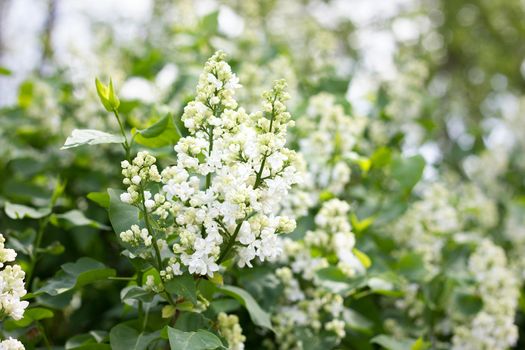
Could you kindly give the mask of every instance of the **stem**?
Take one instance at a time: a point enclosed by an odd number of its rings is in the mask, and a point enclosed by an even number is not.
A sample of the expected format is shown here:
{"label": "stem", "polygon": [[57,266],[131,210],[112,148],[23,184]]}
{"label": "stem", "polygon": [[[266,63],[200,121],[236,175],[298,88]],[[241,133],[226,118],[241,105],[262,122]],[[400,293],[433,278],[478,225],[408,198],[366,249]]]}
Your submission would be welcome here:
{"label": "stem", "polygon": [[[210,125],[208,135],[209,133],[209,138],[208,157],[210,157],[213,147],[213,132],[214,128],[211,126]],[[207,190],[210,187],[211,183],[211,172],[209,172],[206,176],[206,183],[205,185]]]}
{"label": "stem", "polygon": [[219,257],[218,261],[217,259],[217,264],[220,264],[225,258],[233,246],[237,237],[240,231],[241,226],[244,221],[243,219],[236,227],[235,231],[234,232],[230,238],[226,247],[226,248]]}
{"label": "stem", "polygon": [[27,276],[27,280],[26,278],[28,289],[30,289],[34,276],[34,272],[38,258],[38,250],[40,246],[43,236],[46,227],[49,221],[49,216],[47,216],[41,220],[39,224],[39,228],[36,235],[33,245],[33,249],[30,258],[30,267]]}
{"label": "stem", "polygon": [[118,122],[122,136],[124,137],[124,142],[123,147],[126,153],[126,158],[129,162],[130,160],[130,154],[131,148],[128,142],[127,136],[122,123],[117,109],[113,109],[113,112]]}
{"label": "stem", "polygon": [[[142,300],[139,300],[138,303],[138,313],[139,321],[143,321],[143,329],[142,329],[143,331],[145,327],[144,316],[144,309]],[[140,269],[138,272],[137,270],[136,282],[139,287],[142,286],[143,273]]]}
{"label": "stem", "polygon": [[[266,151],[264,155],[263,154],[263,159],[259,170],[257,173],[255,182],[254,187],[254,189],[256,189],[261,185],[262,181],[262,175],[266,161],[266,160],[269,155]],[[274,105],[276,100],[276,96],[274,96],[272,103],[272,111],[270,119],[269,132],[271,133],[272,131],[275,114],[275,110]]]}
{"label": "stem", "polygon": [[36,324],[39,331],[41,332],[43,340],[47,349],[51,349],[52,348],[48,338],[45,332],[45,330],[40,321],[37,321]]}
{"label": "stem", "polygon": [[[143,214],[146,227],[148,234],[152,236],[152,244],[154,248],[156,261],[156,268],[159,273],[162,269],[162,261],[161,257],[160,250],[157,243],[155,232],[152,227],[149,220],[149,216],[147,210],[145,206],[144,191],[143,187],[141,185],[141,196],[142,206],[141,210]],[[165,295],[169,303],[175,306],[176,304],[169,292],[164,292]],[[161,277],[161,284],[165,287],[164,281]]]}
{"label": "stem", "polygon": [[118,277],[108,277],[109,280],[127,281],[132,281],[136,279],[133,277],[120,277],[116,276]]}
{"label": "stem", "polygon": [[263,157],[259,171],[257,173],[255,182],[254,187],[254,189],[257,189],[260,185],[262,182],[262,175],[267,157],[267,153],[265,153]]}

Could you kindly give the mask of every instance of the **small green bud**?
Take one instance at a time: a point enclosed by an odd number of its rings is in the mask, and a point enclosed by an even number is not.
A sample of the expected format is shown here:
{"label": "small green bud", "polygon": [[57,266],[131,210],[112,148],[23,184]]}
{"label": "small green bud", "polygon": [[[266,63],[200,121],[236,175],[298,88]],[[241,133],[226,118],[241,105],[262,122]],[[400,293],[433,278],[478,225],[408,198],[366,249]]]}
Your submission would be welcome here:
{"label": "small green bud", "polygon": [[118,109],[120,102],[118,98],[115,93],[112,81],[110,77],[109,87],[100,82],[100,80],[96,77],[96,85],[97,93],[103,105],[108,112],[111,112]]}

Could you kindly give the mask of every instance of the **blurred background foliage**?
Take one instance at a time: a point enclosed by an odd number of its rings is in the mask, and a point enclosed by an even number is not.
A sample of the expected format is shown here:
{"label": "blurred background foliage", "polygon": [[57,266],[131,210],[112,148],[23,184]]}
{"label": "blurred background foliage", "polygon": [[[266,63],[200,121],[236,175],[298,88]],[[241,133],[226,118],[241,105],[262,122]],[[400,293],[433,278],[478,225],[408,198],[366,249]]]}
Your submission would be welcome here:
{"label": "blurred background foliage", "polygon": [[[116,132],[119,126],[99,107],[93,77],[113,77],[120,95],[127,128],[140,129],[152,124],[168,109],[179,117],[186,102],[190,100],[203,62],[217,49],[225,50],[244,87],[239,98],[247,107],[257,105],[263,87],[268,87],[273,79],[286,78],[291,89],[291,112],[298,120],[305,112],[310,98],[320,92],[331,92],[348,113],[366,117],[369,124],[357,149],[371,160],[370,174],[364,165],[357,166],[346,196],[355,204],[361,219],[382,212],[384,224],[401,215],[411,200],[413,183],[404,188],[404,171],[396,171],[391,159],[403,154],[406,158],[421,153],[426,162],[423,177],[427,181],[450,176],[452,189],[459,179],[471,181],[496,202],[500,219],[490,235],[519,261],[525,239],[511,240],[502,232],[512,225],[517,230],[523,223],[525,192],[525,2],[521,0],[389,0],[372,2],[364,0],[236,0],[170,1],[166,0],[85,2],[77,0],[0,0],[0,204],[17,203],[37,208],[52,208],[51,216],[14,220],[0,212],[0,231],[24,245],[42,229],[46,230],[41,247],[48,249],[36,265],[33,284],[49,278],[65,263],[84,255],[103,261],[124,276],[133,269],[122,259],[104,209],[87,198],[88,193],[119,186],[121,150],[107,145],[91,150],[81,148],[69,153],[59,149],[73,128],[91,128]],[[120,303],[121,282],[103,282],[66,293],[59,300],[42,297],[38,302],[57,311],[54,318],[43,322],[49,336],[60,345],[75,335],[95,329],[109,329],[127,308]],[[360,237],[377,270],[392,263],[387,257],[394,244],[381,226],[369,229],[377,234]],[[377,296],[367,296],[350,304],[373,320],[373,334],[383,330]],[[347,345],[351,348],[369,349],[367,337],[357,332]],[[161,163],[171,163],[170,147],[157,151]],[[85,220],[66,220],[62,215],[80,209]],[[387,188],[392,195],[386,205],[379,193]],[[525,321],[521,312],[518,319],[522,336],[525,331]],[[43,333],[37,330],[27,336],[38,342]],[[405,171],[415,171],[417,160]],[[250,290],[257,296],[257,285]],[[515,349],[525,346],[522,340]]]}

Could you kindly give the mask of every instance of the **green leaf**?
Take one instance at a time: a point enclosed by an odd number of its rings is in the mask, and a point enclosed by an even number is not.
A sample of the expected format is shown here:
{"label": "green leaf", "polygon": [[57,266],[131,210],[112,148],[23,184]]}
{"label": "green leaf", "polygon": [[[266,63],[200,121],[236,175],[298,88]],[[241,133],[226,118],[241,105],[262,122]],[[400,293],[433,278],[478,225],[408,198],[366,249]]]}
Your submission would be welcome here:
{"label": "green leaf", "polygon": [[352,329],[366,333],[370,333],[374,325],[372,321],[368,319],[359,313],[349,308],[346,308],[343,313],[343,318],[347,326]]}
{"label": "green leaf", "polygon": [[34,84],[31,80],[27,80],[20,84],[18,95],[18,103],[21,108],[27,108],[32,104],[33,98],[34,88]]}
{"label": "green leaf", "polygon": [[410,191],[417,183],[421,179],[426,163],[424,159],[421,155],[416,155],[411,157],[405,158],[397,158],[393,160],[392,167],[392,177],[398,181],[402,188],[406,191]]}
{"label": "green leaf", "polygon": [[0,75],[8,76],[12,75],[12,71],[5,67],[1,66],[0,67]]}
{"label": "green leaf", "polygon": [[195,332],[184,332],[174,328],[168,327],[168,336],[171,350],[202,350],[225,349],[221,341],[217,336],[210,332],[202,329]]}
{"label": "green leaf", "polygon": [[186,275],[176,276],[165,284],[165,287],[167,291],[183,297],[187,300],[191,301],[195,306],[197,303],[197,296],[196,283],[192,275],[184,274]]}
{"label": "green leaf", "polygon": [[46,247],[42,248],[38,248],[38,252],[53,255],[58,255],[62,254],[65,250],[65,248],[60,242],[56,241],[55,241]]}
{"label": "green leaf", "polygon": [[62,214],[58,214],[54,215],[56,218],[64,220],[68,222],[74,226],[89,226],[94,228],[107,230],[109,227],[91,219],[86,218],[81,211],[75,209]]}
{"label": "green leaf", "polygon": [[319,280],[322,287],[335,293],[341,294],[343,295],[356,290],[357,289],[366,286],[366,279],[364,275],[350,278],[341,271],[342,270],[335,266],[330,266],[319,270],[315,272]]}
{"label": "green leaf", "polygon": [[376,167],[381,168],[389,164],[391,160],[392,156],[392,152],[389,148],[385,147],[380,147],[372,154],[371,158],[372,166]]}
{"label": "green leaf", "polygon": [[374,217],[368,217],[362,220],[358,220],[360,219],[353,213],[351,213],[350,218],[352,226],[355,232],[359,233],[363,231],[373,224],[374,220]]}
{"label": "green leaf", "polygon": [[152,292],[144,290],[142,287],[134,286],[130,286],[125,288],[121,291],[121,300],[126,303],[128,301],[133,300],[137,300],[142,301],[148,303],[152,301],[154,296]]}
{"label": "green leaf", "polygon": [[429,275],[425,268],[425,264],[420,254],[414,253],[409,253],[402,256],[397,262],[397,269],[400,274],[404,276],[411,281],[423,281]]}
{"label": "green leaf", "polygon": [[72,350],[110,350],[112,349],[110,345],[101,343],[89,343],[77,347],[73,347],[67,348],[65,349]]}
{"label": "green leaf", "polygon": [[55,206],[55,205],[57,201],[63,194],[66,188],[67,182],[59,179],[59,180],[53,191],[50,202],[51,202],[51,207]]}
{"label": "green leaf", "polygon": [[108,212],[110,221],[113,228],[116,234],[118,235],[122,232],[128,230],[133,224],[140,225],[139,214],[139,210],[135,207],[131,205],[124,203],[120,200],[120,195],[123,191],[109,188],[108,192],[110,200]]}
{"label": "green leaf", "polygon": [[467,316],[472,316],[476,314],[481,310],[483,306],[483,302],[481,298],[476,295],[463,292],[457,292],[454,297],[454,305],[455,309],[459,311],[463,314]]}
{"label": "green leaf", "polygon": [[118,109],[120,102],[114,90],[112,79],[110,78],[109,86],[103,85],[97,77],[95,82],[97,93],[99,97],[101,102],[107,111],[111,112]]}
{"label": "green leaf", "polygon": [[96,203],[102,207],[107,209],[109,208],[110,198],[107,192],[92,192],[88,193],[87,198]]}
{"label": "green leaf", "polygon": [[411,349],[412,344],[414,343],[414,339],[404,339],[398,340],[390,336],[384,335],[378,335],[370,340],[371,343],[374,343],[379,345],[386,349],[391,350],[404,350]]}
{"label": "green leaf", "polygon": [[134,137],[135,142],[141,145],[153,148],[157,148],[170,145],[175,145],[181,137],[181,133],[176,126],[172,115],[169,113],[146,129],[140,130],[136,130]]}
{"label": "green leaf", "polygon": [[83,286],[100,280],[104,280],[109,277],[113,277],[117,274],[114,269],[108,268],[103,264],[91,258],[86,257],[82,257],[74,263],[67,263],[61,266],[61,270],[52,278],[46,281],[45,285],[36,292],[39,293],[46,293],[53,296],[61,294],[75,288],[79,288]]}
{"label": "green leaf", "polygon": [[110,79],[109,86],[109,90],[108,101],[112,108],[112,109],[117,110],[120,104],[120,102],[115,92],[113,83],[111,77]]}
{"label": "green leaf", "polygon": [[425,350],[430,348],[431,344],[428,342],[426,342],[420,337],[413,343],[410,349],[411,350]]}
{"label": "green leaf", "polygon": [[219,287],[218,290],[219,291],[238,300],[247,310],[253,322],[257,325],[268,329],[273,331],[271,323],[269,314],[264,311],[250,294],[244,290],[240,288],[234,286],[224,285],[226,286]]}
{"label": "green leaf", "polygon": [[163,319],[164,318],[170,318],[174,316],[176,312],[177,308],[175,306],[171,305],[165,305],[162,309],[161,314]]}
{"label": "green leaf", "polygon": [[160,330],[152,333],[139,332],[135,329],[128,325],[124,324],[119,324],[112,328],[110,332],[110,342],[112,350],[145,350],[152,341],[158,339],[160,336]]}
{"label": "green leaf", "polygon": [[5,322],[4,327],[5,325],[6,330],[11,330],[15,328],[21,328],[26,327],[30,325],[35,321],[37,321],[48,318],[52,318],[54,316],[53,311],[48,309],[39,307],[34,307],[36,308],[31,308],[26,310],[24,314],[23,318],[17,321],[13,320],[9,320]]}
{"label": "green leaf", "polygon": [[5,207],[4,209],[7,216],[12,219],[22,219],[27,218],[38,219],[46,216],[50,214],[52,209],[48,208],[40,208],[36,209],[28,206],[18,204],[14,204],[9,202],[5,202]]}
{"label": "green leaf", "polygon": [[116,135],[96,130],[90,129],[74,129],[71,135],[67,138],[65,143],[61,150],[73,148],[85,145],[107,144],[110,143],[125,143],[125,138],[121,135]]}
{"label": "green leaf", "polygon": [[370,258],[365,253],[361,251],[356,248],[352,249],[352,251],[357,258],[365,268],[369,268],[372,264],[372,262]]}
{"label": "green leaf", "polygon": [[403,294],[397,288],[399,281],[399,277],[394,274],[383,274],[370,277],[367,281],[367,285],[374,293],[379,294],[390,296],[400,296]]}

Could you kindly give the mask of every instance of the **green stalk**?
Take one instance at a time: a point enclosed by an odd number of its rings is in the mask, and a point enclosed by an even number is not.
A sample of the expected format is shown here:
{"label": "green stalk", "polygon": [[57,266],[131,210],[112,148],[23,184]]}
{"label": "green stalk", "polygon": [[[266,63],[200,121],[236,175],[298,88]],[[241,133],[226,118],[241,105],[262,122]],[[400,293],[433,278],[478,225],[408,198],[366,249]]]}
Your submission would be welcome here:
{"label": "green stalk", "polygon": [[234,232],[230,238],[227,245],[225,249],[219,257],[218,261],[217,259],[217,264],[220,264],[226,257],[229,252],[233,246],[238,235],[240,231],[241,226],[244,221],[243,219],[236,227],[235,231]]}
{"label": "green stalk", "polygon": [[124,142],[123,147],[125,151],[127,160],[130,161],[131,157],[130,155],[131,149],[130,145],[128,142],[128,141],[124,127],[122,123],[117,109],[113,109],[113,112],[118,122],[122,136],[124,137]]}
{"label": "green stalk", "polygon": [[39,227],[33,245],[33,249],[30,258],[30,267],[27,276],[27,280],[26,278],[28,289],[30,289],[34,276],[34,272],[38,258],[38,250],[41,244],[41,243],[45,229],[49,221],[50,216],[48,215],[40,220]]}
{"label": "green stalk", "polygon": [[[155,269],[160,273],[162,266],[162,261],[161,257],[160,250],[157,243],[155,232],[152,227],[149,220],[149,215],[145,206],[144,191],[143,187],[141,185],[141,197],[142,207],[140,208],[143,214],[146,227],[148,234],[152,236],[152,244],[154,248],[155,254],[156,264]],[[165,295],[170,304],[175,306],[176,304],[171,295],[167,292],[164,292]],[[165,286],[164,282],[161,277],[161,283]]]}

